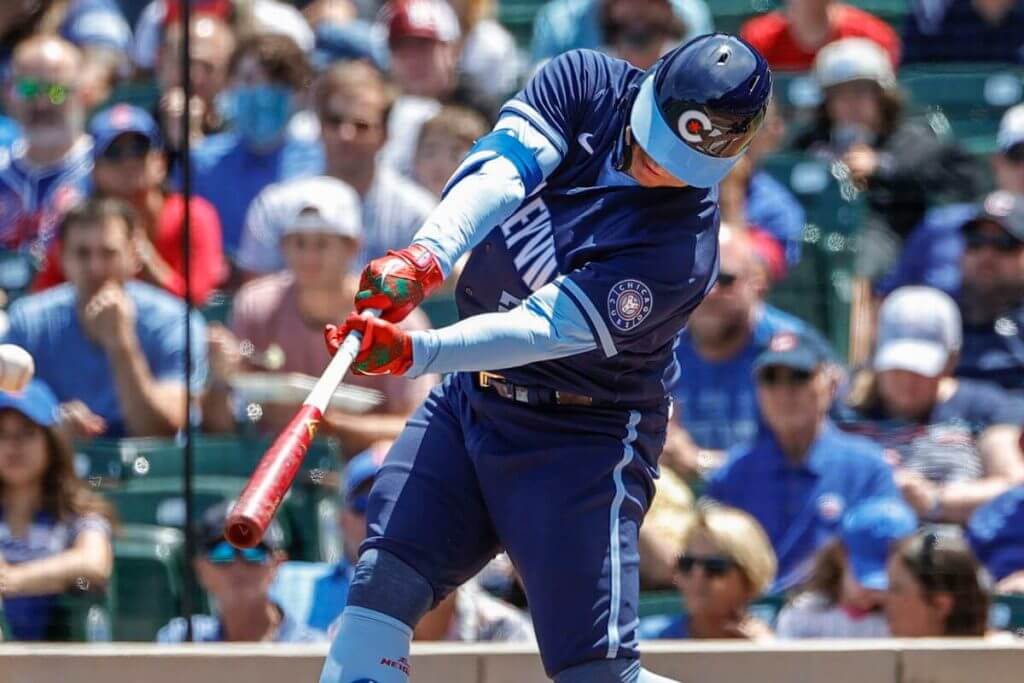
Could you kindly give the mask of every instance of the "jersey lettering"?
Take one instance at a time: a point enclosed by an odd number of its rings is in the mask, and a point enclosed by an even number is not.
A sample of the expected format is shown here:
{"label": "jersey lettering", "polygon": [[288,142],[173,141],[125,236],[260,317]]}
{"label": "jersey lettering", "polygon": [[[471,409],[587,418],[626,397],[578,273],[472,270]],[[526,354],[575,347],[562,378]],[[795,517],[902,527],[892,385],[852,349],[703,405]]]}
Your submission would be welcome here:
{"label": "jersey lettering", "polygon": [[530,290],[535,291],[549,282],[556,273],[557,265],[550,212],[540,196],[536,196],[527,202],[501,225],[501,229],[508,250],[513,259],[515,269]]}

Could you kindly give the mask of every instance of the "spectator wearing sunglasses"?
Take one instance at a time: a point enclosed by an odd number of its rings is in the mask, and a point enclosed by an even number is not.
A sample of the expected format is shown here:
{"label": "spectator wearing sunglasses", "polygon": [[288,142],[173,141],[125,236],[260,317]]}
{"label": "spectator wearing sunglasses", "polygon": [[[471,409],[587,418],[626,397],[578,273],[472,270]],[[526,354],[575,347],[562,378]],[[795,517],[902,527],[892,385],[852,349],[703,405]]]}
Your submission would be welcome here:
{"label": "spectator wearing sunglasses", "polygon": [[827,416],[836,391],[838,373],[828,344],[816,333],[810,330],[800,333],[784,332],[775,336],[754,363],[758,403],[764,422],[752,445],[732,450],[728,462],[710,478],[706,496],[748,512],[764,527],[778,558],[779,572],[771,592],[781,592],[807,580],[815,553],[838,533],[844,512],[865,499],[881,496],[899,497],[890,466],[883,460],[881,448],[867,439],[841,432]]}
{"label": "spectator wearing sunglasses", "polygon": [[848,403],[855,411],[843,428],[864,434],[884,446],[896,466],[895,477],[904,497],[922,518],[935,522],[965,523],[976,508],[1024,480],[1024,461],[1019,444],[1024,415],[1024,402],[993,384],[951,376],[961,345],[961,320],[955,303],[947,294],[925,287],[903,287],[886,297],[879,311],[878,341],[871,371],[856,379]]}
{"label": "spectator wearing sunglasses", "polygon": [[351,459],[345,469],[337,514],[337,524],[341,534],[343,556],[335,563],[286,562],[282,565],[271,589],[271,594],[279,603],[288,605],[291,611],[310,628],[325,632],[340,615],[345,605],[360,545],[366,536],[366,512],[370,491],[379,468],[390,446],[390,442],[379,442]]}
{"label": "spectator wearing sunglasses", "polygon": [[967,542],[957,530],[947,527],[942,530],[924,529],[899,543],[890,555],[887,566],[889,588],[886,596],[885,611],[892,636],[900,638],[923,637],[981,636],[986,635],[990,597],[982,571]]}
{"label": "spectator wearing sunglasses", "polygon": [[[959,294],[962,280],[961,262],[964,252],[963,227],[980,215],[982,206],[973,204],[952,204],[931,209],[908,237],[896,265],[878,284],[876,290],[883,296],[902,286],[918,284],[937,288],[957,298]],[[988,157],[996,189],[1016,195],[1024,195],[1024,103],[1008,109],[1002,117],[996,139],[996,150]],[[1001,371],[990,379],[1015,387],[1024,387],[1024,378],[1016,373]]]}
{"label": "spectator wearing sunglasses", "polygon": [[678,558],[674,574],[674,582],[683,600],[684,614],[674,618],[658,616],[641,620],[640,638],[672,639],[695,638],[764,639],[772,636],[767,625],[747,613],[748,605],[771,585],[776,571],[776,560],[770,542],[763,529],[753,517],[737,509],[711,504],[696,511],[685,526],[681,538],[682,553]]}
{"label": "spectator wearing sunglasses", "polygon": [[[313,642],[323,640],[323,636],[294,618],[283,606],[270,597],[269,590],[279,566],[284,559],[282,531],[276,522],[272,522],[260,544],[253,548],[237,549],[228,542],[223,534],[224,525],[233,501],[226,501],[209,508],[203,515],[197,532],[200,551],[193,563],[200,585],[209,595],[218,612],[214,615],[192,615],[193,641],[198,642]],[[186,639],[186,623],[184,618],[176,617],[159,630],[156,640],[161,643],[181,643]]]}
{"label": "spectator wearing sunglasses", "polygon": [[754,361],[776,334],[787,331],[798,332],[807,329],[806,324],[762,301],[767,285],[746,232],[724,224],[720,231],[720,268],[716,285],[692,315],[688,326],[682,333],[675,353],[687,376],[673,392],[678,423],[673,425],[662,461],[685,477],[697,472],[705,474],[723,462],[726,449],[751,441],[758,430],[759,414],[752,372]]}
{"label": "spectator wearing sunglasses", "polygon": [[[1024,396],[1024,195],[997,191],[986,198],[978,217],[964,224],[962,231],[965,248],[961,261],[962,280],[958,299],[963,323],[963,345],[955,374],[961,377],[993,381]],[[1024,168],[1024,143],[1021,143],[1021,164]]]}
{"label": "spectator wearing sunglasses", "polygon": [[5,86],[4,106],[23,132],[22,144],[15,145],[0,161],[0,248],[22,250],[31,256],[34,266],[41,267],[63,214],[91,193],[92,142],[85,132],[86,108],[78,90],[81,53],[74,45],[56,36],[47,35],[28,38],[16,47]]}
{"label": "spectator wearing sunglasses", "polygon": [[816,553],[811,576],[798,593],[778,614],[777,636],[787,639],[822,638],[884,638],[890,636],[883,609],[888,581],[886,565],[889,552],[895,543],[913,534],[919,521],[911,508],[899,498],[877,498],[867,500],[850,509],[844,516],[838,536]]}
{"label": "spectator wearing sunglasses", "polygon": [[[182,194],[165,192],[168,169],[157,124],[147,112],[131,105],[118,104],[99,113],[92,119],[89,129],[94,141],[94,182],[96,195],[121,199],[133,207],[139,220],[139,230],[135,232],[134,244],[140,268],[135,278],[163,288],[180,298],[185,294],[184,262],[182,251],[184,235],[184,200]],[[191,294],[194,302],[201,306],[223,277],[224,269],[219,220],[215,209],[200,196],[191,199]],[[47,268],[37,276],[33,287],[38,290],[64,282],[64,277],[57,254],[60,246],[55,243],[52,248],[53,256],[47,259]]]}

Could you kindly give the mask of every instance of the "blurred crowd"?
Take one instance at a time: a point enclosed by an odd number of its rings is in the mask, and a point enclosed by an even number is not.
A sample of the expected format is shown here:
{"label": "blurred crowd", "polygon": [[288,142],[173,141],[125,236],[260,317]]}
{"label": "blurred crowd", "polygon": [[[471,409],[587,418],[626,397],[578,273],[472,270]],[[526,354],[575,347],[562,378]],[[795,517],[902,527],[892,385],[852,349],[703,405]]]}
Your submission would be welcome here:
{"label": "blurred crowd", "polygon": [[[0,3],[0,340],[23,347],[35,358],[36,378],[24,392],[0,392],[0,631],[5,639],[48,639],[59,595],[103,590],[112,580],[121,528],[132,523],[80,469],[76,452],[94,443],[173,440],[188,429],[206,435],[271,437],[284,425],[328,360],[321,331],[350,313],[361,267],[372,257],[407,246],[475,140],[489,131],[504,103],[547,58],[577,48],[602,50],[645,70],[679,42],[723,27],[711,0],[404,0],[192,0],[192,22],[182,25],[182,0],[11,0]],[[1024,587],[1024,0],[893,0],[885,17],[833,0],[788,0],[745,7],[735,29],[766,56],[779,78],[764,129],[721,188],[720,278],[677,342],[682,371],[653,506],[641,531],[642,583],[671,604],[640,622],[647,638],[998,637],[995,604]],[[320,433],[339,444],[338,476],[320,482],[339,552],[333,557],[290,559],[287,533],[273,527],[257,548],[237,550],[221,534],[230,500],[202,509],[192,567],[211,610],[192,619],[172,618],[153,636],[160,641],[326,640],[343,606],[365,526],[366,497],[389,442],[439,378],[349,377],[351,391],[331,405]],[[414,633],[419,640],[532,640],[527,598],[503,555],[426,616]],[[947,93],[908,96],[906,74],[923,67],[943,77],[1001,75],[974,106],[992,120],[971,141],[942,115]],[[852,255],[841,316],[813,319],[792,302],[831,289],[840,274],[812,257],[824,234],[840,234]],[[800,191],[801,168],[823,168],[843,193],[833,210],[810,216],[815,189]],[[445,324],[457,317],[449,287],[402,323],[415,330]],[[185,35],[192,46],[188,69],[181,68]]]}

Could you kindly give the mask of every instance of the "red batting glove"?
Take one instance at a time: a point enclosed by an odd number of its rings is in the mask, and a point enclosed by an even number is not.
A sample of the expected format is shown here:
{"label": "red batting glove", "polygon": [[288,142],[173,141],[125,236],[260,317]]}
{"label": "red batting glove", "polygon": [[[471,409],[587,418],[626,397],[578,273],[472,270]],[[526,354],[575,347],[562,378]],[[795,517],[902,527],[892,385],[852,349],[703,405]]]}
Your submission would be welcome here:
{"label": "red batting glove", "polygon": [[391,322],[398,322],[405,318],[425,297],[437,289],[443,282],[444,278],[439,262],[430,250],[418,243],[398,251],[389,251],[386,256],[371,261],[363,271],[360,282],[360,290],[355,297],[356,310],[360,312],[370,308],[381,309],[380,317]]}
{"label": "red batting glove", "polygon": [[354,330],[363,334],[360,349],[351,367],[356,374],[367,375],[401,375],[408,371],[413,362],[411,338],[406,332],[393,323],[373,317],[365,318],[356,313],[351,313],[340,328],[334,325],[327,325],[323,331],[329,354],[334,355],[350,331]]}

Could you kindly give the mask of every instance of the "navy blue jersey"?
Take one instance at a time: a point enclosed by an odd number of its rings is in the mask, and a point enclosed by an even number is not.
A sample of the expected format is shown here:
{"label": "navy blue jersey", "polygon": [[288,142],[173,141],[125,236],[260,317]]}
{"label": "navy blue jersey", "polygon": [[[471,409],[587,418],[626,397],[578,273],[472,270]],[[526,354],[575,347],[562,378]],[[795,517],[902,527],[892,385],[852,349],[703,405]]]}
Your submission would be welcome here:
{"label": "navy blue jersey", "polygon": [[645,403],[663,400],[680,373],[672,348],[690,313],[710,290],[717,272],[719,218],[716,188],[643,188],[616,167],[623,161],[625,123],[643,71],[591,50],[568,52],[550,61],[515,98],[506,104],[501,114],[522,116],[546,136],[561,153],[563,161],[503,224],[493,230],[475,249],[458,283],[457,300],[461,318],[513,308],[537,289],[552,281],[579,307],[599,347],[594,351],[506,370],[495,366],[512,382],[586,394],[600,401]]}

